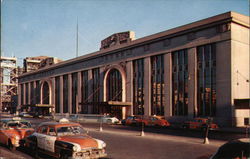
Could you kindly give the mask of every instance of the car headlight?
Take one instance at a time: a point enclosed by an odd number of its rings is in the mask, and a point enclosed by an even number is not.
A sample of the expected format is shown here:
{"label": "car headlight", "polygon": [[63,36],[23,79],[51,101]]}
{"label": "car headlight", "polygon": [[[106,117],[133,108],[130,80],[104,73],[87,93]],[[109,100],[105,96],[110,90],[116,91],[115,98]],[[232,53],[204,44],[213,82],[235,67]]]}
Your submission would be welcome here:
{"label": "car headlight", "polygon": [[106,147],[106,143],[104,141],[102,144],[103,149],[104,148]]}
{"label": "car headlight", "polygon": [[79,145],[74,145],[73,147],[73,151],[80,151],[81,149]]}
{"label": "car headlight", "polygon": [[19,136],[15,136],[16,141],[17,140],[20,140],[20,137]]}

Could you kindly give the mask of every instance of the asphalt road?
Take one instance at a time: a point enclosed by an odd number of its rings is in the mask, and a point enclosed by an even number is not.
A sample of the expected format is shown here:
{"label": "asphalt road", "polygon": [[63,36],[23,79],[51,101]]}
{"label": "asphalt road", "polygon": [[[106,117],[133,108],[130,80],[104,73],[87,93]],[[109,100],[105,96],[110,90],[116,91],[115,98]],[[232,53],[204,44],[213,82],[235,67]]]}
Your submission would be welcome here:
{"label": "asphalt road", "polygon": [[[96,124],[84,123],[83,126],[89,131],[89,135],[99,139],[104,140],[107,144],[107,151],[109,159],[141,159],[139,158],[148,159],[204,159],[215,152],[217,148],[228,140],[233,139],[244,137],[244,134],[226,133],[210,131],[209,138],[210,144],[203,144],[203,139],[204,133],[200,131],[196,131],[179,129],[174,129],[168,128],[164,129],[156,128],[152,128],[146,127],[144,131],[146,136],[140,136],[141,131],[141,127],[134,127],[119,125],[103,125],[103,131],[101,132],[99,131],[100,125]],[[19,148],[16,152],[12,152],[3,146],[0,146],[0,157],[14,158],[16,159],[23,158],[28,159],[33,157]],[[30,118],[30,119],[34,126],[35,126],[44,121],[49,121],[46,119],[34,119]],[[41,158],[50,158],[47,156],[41,156]]]}

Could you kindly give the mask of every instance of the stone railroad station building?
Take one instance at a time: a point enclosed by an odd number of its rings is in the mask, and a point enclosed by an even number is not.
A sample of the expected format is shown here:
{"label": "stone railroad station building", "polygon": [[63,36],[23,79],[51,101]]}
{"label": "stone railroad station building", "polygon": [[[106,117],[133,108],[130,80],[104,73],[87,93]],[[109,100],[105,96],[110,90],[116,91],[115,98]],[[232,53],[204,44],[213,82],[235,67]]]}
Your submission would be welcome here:
{"label": "stone railroad station building", "polygon": [[249,17],[232,11],[148,36],[135,40],[135,34],[131,31],[116,33],[101,41],[101,46],[99,51],[58,63],[30,72],[24,73],[19,77],[18,90],[19,108],[31,110],[36,109],[56,115],[69,114],[104,114],[108,113],[122,119],[130,115],[156,115],[163,116],[171,122],[178,122],[197,117],[210,117],[221,126],[243,126],[249,124],[250,108],[249,101],[250,97],[249,76],[250,78],[249,51]]}

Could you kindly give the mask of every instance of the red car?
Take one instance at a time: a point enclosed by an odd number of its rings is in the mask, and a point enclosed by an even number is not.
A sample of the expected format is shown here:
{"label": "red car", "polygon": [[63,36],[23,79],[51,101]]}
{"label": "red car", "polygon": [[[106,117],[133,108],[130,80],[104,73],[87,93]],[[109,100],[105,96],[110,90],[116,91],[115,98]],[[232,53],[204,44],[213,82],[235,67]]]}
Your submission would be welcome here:
{"label": "red car", "polygon": [[195,118],[194,120],[190,121],[188,121],[184,122],[183,127],[183,128],[190,129],[206,129],[208,123],[209,129],[217,129],[218,127],[218,125],[212,122],[211,119],[205,118]]}
{"label": "red car", "polygon": [[141,118],[136,121],[137,126],[138,125],[141,125],[143,122],[144,126],[153,126],[162,127],[166,127],[170,126],[170,124],[166,119],[165,121],[164,117],[160,116],[148,116],[150,117]]}

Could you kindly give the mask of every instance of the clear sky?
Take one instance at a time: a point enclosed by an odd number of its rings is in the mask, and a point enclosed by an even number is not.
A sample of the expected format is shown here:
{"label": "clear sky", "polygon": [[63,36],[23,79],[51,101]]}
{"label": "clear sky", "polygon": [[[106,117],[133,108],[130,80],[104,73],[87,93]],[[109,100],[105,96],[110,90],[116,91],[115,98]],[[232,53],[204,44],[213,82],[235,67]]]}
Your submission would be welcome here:
{"label": "clear sky", "polygon": [[79,30],[79,56],[94,52],[99,50],[101,40],[117,32],[121,32],[130,30],[134,31],[137,39],[146,36],[153,34],[206,18],[229,11],[234,11],[249,16],[249,0],[2,0],[1,7],[1,48],[2,56],[16,56],[20,61],[26,57],[41,56],[41,55],[57,57],[63,60],[74,58],[76,55],[76,25],[78,16]]}

